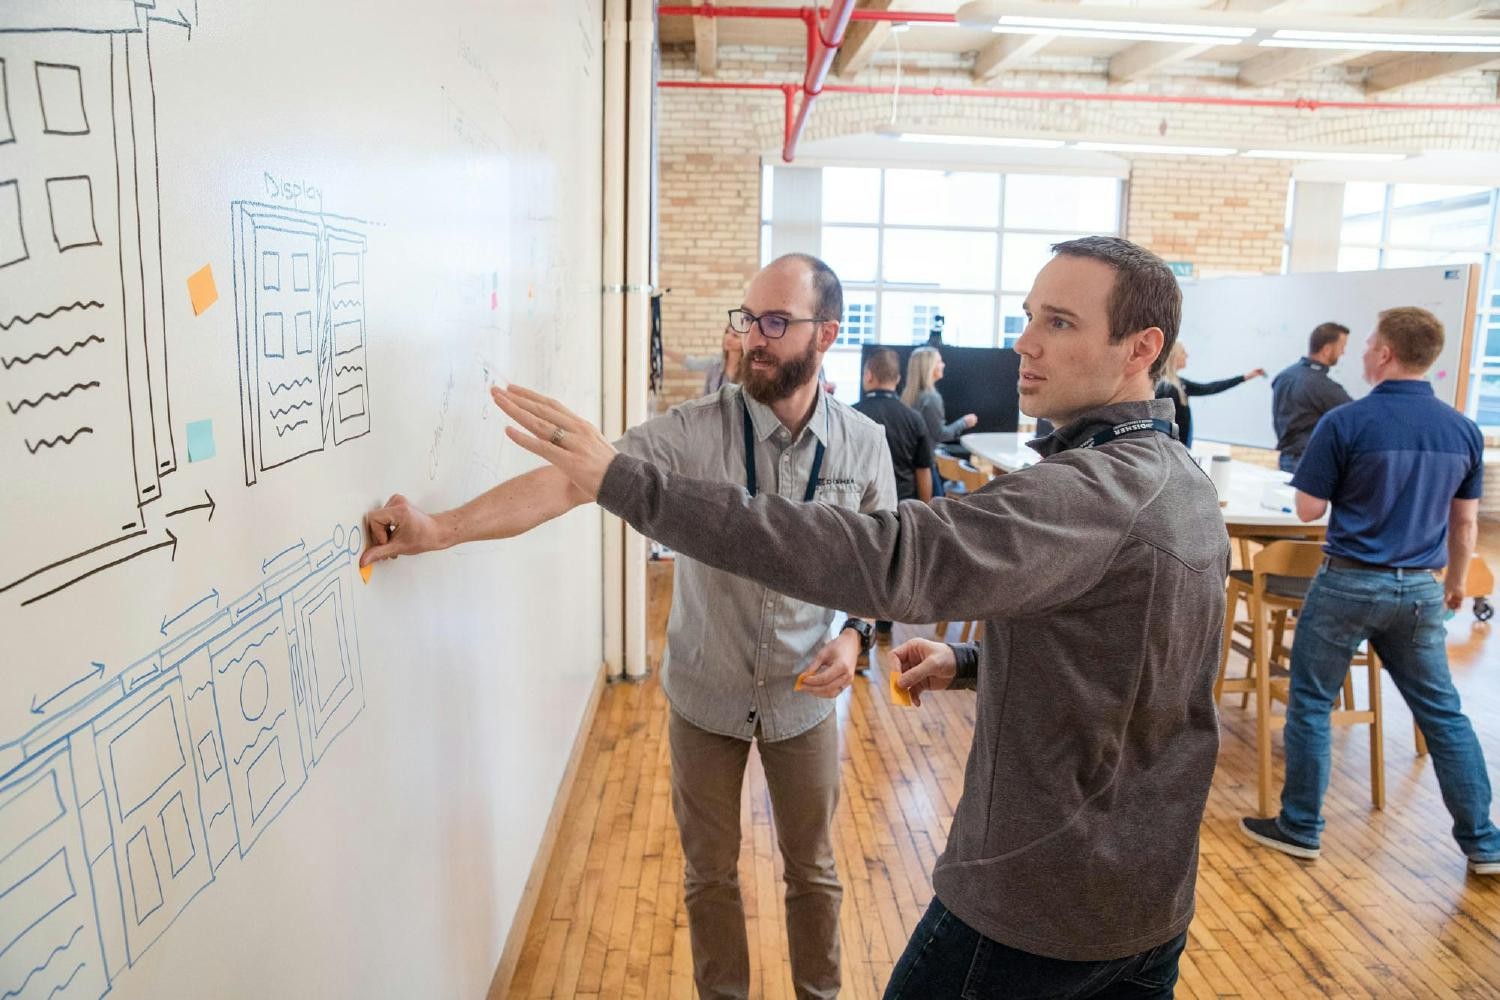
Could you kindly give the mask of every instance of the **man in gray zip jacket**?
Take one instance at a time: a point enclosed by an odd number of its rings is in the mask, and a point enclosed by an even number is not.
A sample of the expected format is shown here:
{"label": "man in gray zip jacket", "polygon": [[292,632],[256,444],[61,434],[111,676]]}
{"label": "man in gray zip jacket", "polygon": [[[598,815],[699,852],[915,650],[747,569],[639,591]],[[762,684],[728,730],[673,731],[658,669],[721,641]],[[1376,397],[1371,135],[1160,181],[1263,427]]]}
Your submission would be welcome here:
{"label": "man in gray zip jacket", "polygon": [[734,485],[686,479],[619,454],[588,424],[548,398],[515,387],[496,394],[497,403],[524,429],[508,428],[511,438],[556,465],[583,493],[675,550],[804,600],[894,620],[985,619],[984,640],[977,650],[916,640],[896,650],[910,692],[974,685],[978,693],[975,735],[948,843],[934,870],[935,898],[895,968],[886,998],[979,996],[1170,997],[1193,908],[1199,827],[1218,750],[1218,726],[1212,695],[1230,549],[1213,488],[1172,433],[1170,401],[1152,401],[1154,381],[1177,333],[1181,292],[1161,259],[1118,237],[1091,237],[1058,244],[1026,300],[1028,326],[1019,340],[1021,410],[1057,423],[1059,430],[1034,444],[1044,461],[995,480],[971,497],[866,514],[771,496],[751,498]]}

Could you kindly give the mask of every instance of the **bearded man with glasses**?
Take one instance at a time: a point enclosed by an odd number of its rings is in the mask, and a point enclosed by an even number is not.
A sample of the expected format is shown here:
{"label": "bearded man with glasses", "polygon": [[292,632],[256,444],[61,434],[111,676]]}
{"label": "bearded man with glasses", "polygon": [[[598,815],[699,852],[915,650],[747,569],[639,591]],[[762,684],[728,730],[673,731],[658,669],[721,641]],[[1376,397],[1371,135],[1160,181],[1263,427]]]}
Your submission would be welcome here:
{"label": "bearded man with glasses", "polygon": [[[842,892],[835,866],[831,830],[839,789],[838,731],[833,702],[849,685],[872,633],[871,624],[852,618],[830,642],[834,610],[797,600],[679,554],[661,682],[672,708],[669,724],[673,805],[685,856],[685,891],[697,989],[704,998],[745,998],[749,992],[749,953],[738,876],[741,789],[751,741],[758,743],[784,865],[790,966],[797,998],[835,997],[840,987],[839,914]],[[836,339],[843,310],[842,289],[834,272],[818,258],[792,253],[771,263],[754,278],[740,307],[729,312],[729,324],[745,341],[737,382],[632,429],[614,446],[671,474],[737,484],[749,491],[868,512],[895,510],[897,490],[884,428],[822,391],[818,368]],[[362,564],[471,541],[515,536],[592,500],[550,464],[500,485],[455,510],[428,516],[399,495],[365,517],[373,544],[361,557]]]}

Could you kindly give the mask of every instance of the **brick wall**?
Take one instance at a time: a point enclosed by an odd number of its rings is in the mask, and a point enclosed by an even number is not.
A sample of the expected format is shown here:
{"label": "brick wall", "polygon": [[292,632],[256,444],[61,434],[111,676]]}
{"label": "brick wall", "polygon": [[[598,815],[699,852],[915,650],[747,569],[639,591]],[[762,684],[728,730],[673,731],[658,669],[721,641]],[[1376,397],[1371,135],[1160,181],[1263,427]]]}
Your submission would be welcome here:
{"label": "brick wall", "polygon": [[[759,263],[760,162],[778,162],[783,124],[779,93],[659,90],[659,282],[674,290],[662,301],[666,347],[677,354],[717,355],[725,310],[736,304]],[[1500,149],[1500,113],[1409,110],[1378,112],[1104,103],[1083,101],[983,100],[905,95],[897,105],[897,121],[916,129],[1071,133],[1112,140],[1267,147],[1390,144],[1419,149]],[[1203,273],[1279,272],[1290,162],[1228,158],[1134,156],[1127,191],[1126,234],[1170,259],[1195,261]],[[887,126],[893,109],[890,96],[825,94],[813,111],[804,141],[873,132]],[[1005,75],[994,87],[1102,92],[1107,86],[1098,60],[1043,58]],[[1122,91],[1247,97],[1228,71],[1210,64],[1185,64],[1147,82],[1108,88]],[[800,78],[801,63],[774,50],[721,46],[718,79],[784,82]],[[1476,72],[1397,91],[1390,99],[1413,102],[1495,101],[1494,75]],[[1312,78],[1253,93],[1257,97],[1362,100],[1355,73],[1336,67]],[[915,88],[975,86],[961,57],[926,54],[903,65],[903,85]],[[696,394],[703,378],[669,359],[663,404],[675,403]],[[690,50],[668,47],[663,51],[662,78],[695,79]],[[895,66],[884,53],[858,82],[890,85]]]}

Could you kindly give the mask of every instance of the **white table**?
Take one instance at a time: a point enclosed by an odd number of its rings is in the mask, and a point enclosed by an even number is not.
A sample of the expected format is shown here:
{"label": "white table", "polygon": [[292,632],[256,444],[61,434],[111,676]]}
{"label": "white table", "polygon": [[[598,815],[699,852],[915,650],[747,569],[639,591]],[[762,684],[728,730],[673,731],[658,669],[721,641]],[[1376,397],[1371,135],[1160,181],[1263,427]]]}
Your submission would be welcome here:
{"label": "white table", "polygon": [[[1228,503],[1221,508],[1230,536],[1280,536],[1321,539],[1326,529],[1326,517],[1312,523],[1302,523],[1291,510],[1271,509],[1262,504],[1268,488],[1287,484],[1290,474],[1239,460],[1231,460],[1231,483]],[[1042,457],[1025,445],[1034,435],[1023,433],[970,433],[962,436],[961,443],[974,455],[988,462],[1001,472],[1013,472],[1040,462]],[[1205,466],[1214,454],[1229,454],[1230,446],[1216,442],[1196,442],[1192,450],[1195,458]],[[1285,507],[1292,507],[1290,490],[1282,493]]]}

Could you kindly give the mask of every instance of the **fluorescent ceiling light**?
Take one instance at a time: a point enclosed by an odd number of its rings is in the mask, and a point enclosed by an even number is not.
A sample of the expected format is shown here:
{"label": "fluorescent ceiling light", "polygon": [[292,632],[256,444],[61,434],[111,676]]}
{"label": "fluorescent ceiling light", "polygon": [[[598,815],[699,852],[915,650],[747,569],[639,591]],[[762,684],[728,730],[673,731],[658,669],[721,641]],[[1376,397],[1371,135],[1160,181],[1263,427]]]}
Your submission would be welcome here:
{"label": "fluorescent ceiling light", "polygon": [[1500,52],[1500,35],[1421,33],[1401,33],[1289,29],[1278,29],[1270,37],[1260,41],[1260,45],[1270,47],[1390,51],[1457,52]]}
{"label": "fluorescent ceiling light", "polygon": [[1032,138],[930,133],[898,133],[893,137],[904,142],[949,144],[956,145],[991,146],[1026,148],[1058,148],[1065,145],[1064,140]]}
{"label": "fluorescent ceiling light", "polygon": [[1080,141],[1075,144],[1077,148],[1082,150],[1141,153],[1167,155],[1229,156],[1238,152],[1235,148],[1217,147],[1166,145],[1142,143],[1131,143]]}
{"label": "fluorescent ceiling light", "polygon": [[1309,40],[1269,38],[1259,42],[1259,46],[1276,48],[1357,51],[1443,53],[1500,53],[1500,44],[1466,44],[1446,45],[1407,43],[1378,43],[1346,38],[1333,38]]}
{"label": "fluorescent ceiling light", "polygon": [[1011,25],[1049,31],[1074,30],[1086,30],[1101,33],[1124,32],[1146,32],[1169,35],[1210,36],[1233,41],[1243,40],[1256,32],[1254,27],[1221,26],[1125,20],[1105,20],[1088,18],[1042,17],[1018,15],[1004,15],[999,18],[997,26]]}
{"label": "fluorescent ceiling light", "polygon": [[1340,161],[1349,162],[1387,162],[1406,159],[1409,154],[1388,152],[1323,151],[1250,149],[1242,153],[1243,156],[1257,158]]}
{"label": "fluorescent ceiling light", "polygon": [[1052,34],[1070,37],[1117,40],[1153,41],[1208,45],[1235,45],[1241,43],[1254,34],[1255,28],[1210,26],[1166,23],[1104,20],[1082,18],[1041,17],[1004,15],[991,27],[991,31],[1002,34]]}
{"label": "fluorescent ceiling light", "polygon": [[1101,31],[1061,28],[1046,28],[1010,25],[992,26],[991,31],[998,34],[1041,35],[1055,35],[1065,37],[1104,40],[1163,42],[1190,45],[1208,45],[1215,46],[1240,44],[1243,40],[1239,38],[1229,38],[1211,35],[1184,35],[1169,33],[1155,33],[1147,31]]}

